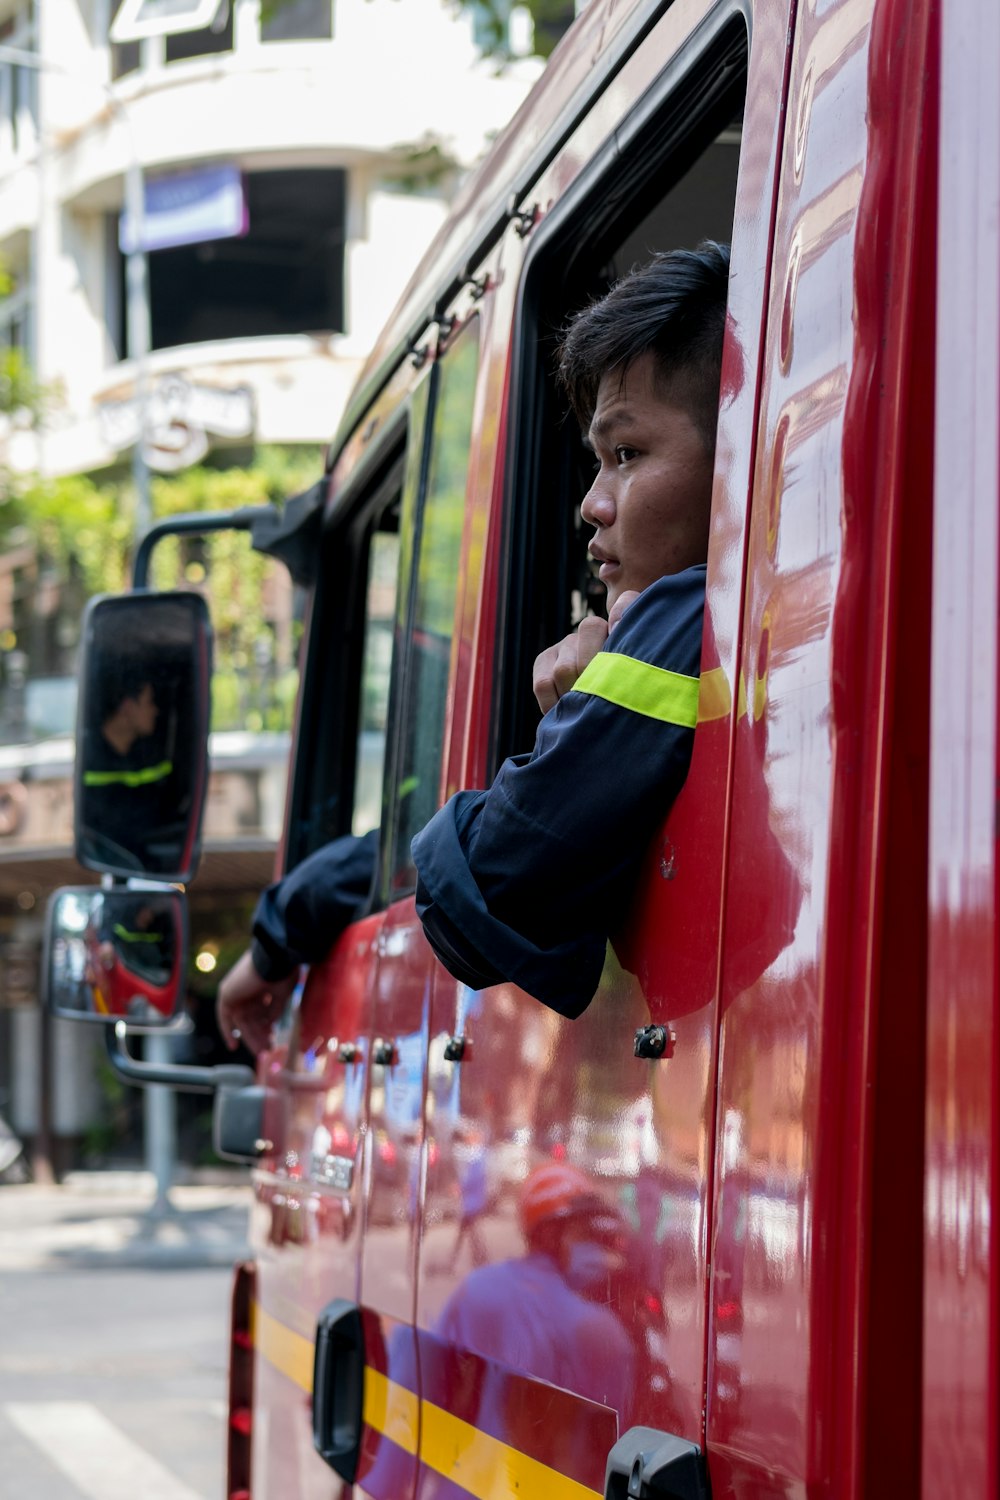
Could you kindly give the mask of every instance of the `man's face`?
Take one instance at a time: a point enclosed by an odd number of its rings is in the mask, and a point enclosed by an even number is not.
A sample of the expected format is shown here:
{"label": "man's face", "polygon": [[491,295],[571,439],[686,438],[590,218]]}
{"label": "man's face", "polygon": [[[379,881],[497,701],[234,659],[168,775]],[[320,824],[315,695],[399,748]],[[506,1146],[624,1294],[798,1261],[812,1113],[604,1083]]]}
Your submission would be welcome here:
{"label": "man's face", "polygon": [[597,528],[588,550],[600,563],[599,577],[606,583],[608,609],[627,590],[641,591],[663,576],[679,572],[707,560],[713,463],[691,415],[657,385],[653,355],[643,355],[630,366],[623,384],[619,370],[607,373],[601,381],[588,439],[600,468],[580,508],[583,519]]}
{"label": "man's face", "polygon": [[138,738],[151,735],[154,731],[158,714],[158,710],[151,684],[146,683],[136,697],[126,700],[130,709],[130,724]]}

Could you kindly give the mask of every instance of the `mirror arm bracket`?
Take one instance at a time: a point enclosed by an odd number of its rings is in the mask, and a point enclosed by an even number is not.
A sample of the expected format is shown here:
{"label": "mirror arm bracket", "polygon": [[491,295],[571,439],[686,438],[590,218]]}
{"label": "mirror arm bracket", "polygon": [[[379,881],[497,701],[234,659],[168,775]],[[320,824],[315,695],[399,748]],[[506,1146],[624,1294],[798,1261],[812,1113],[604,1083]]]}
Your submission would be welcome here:
{"label": "mirror arm bracket", "polygon": [[126,1045],[127,1025],[119,1020],[114,1026],[105,1028],[106,1047],[109,1060],[116,1074],[126,1082],[142,1087],[161,1084],[185,1092],[213,1093],[221,1087],[242,1088],[252,1085],[257,1081],[253,1069],[241,1064],[227,1064],[212,1066],[169,1064],[158,1065],[139,1061],[130,1054]]}
{"label": "mirror arm bracket", "polygon": [[237,508],[226,512],[188,513],[167,518],[151,527],[143,537],[136,554],[133,571],[133,590],[148,589],[151,554],[157,542],[170,535],[196,535],[223,530],[251,531],[253,549],[283,561],[296,583],[306,586],[314,579],[322,518],[328,490],[328,480],[325,476],[308,490],[287,500],[281,509],[273,504]]}
{"label": "mirror arm bracket", "polygon": [[137,551],[133,568],[133,590],[148,588],[150,562],[153,549],[164,537],[172,535],[200,534],[223,530],[238,530],[251,531],[266,518],[273,524],[279,513],[272,504],[260,506],[247,506],[224,512],[191,513],[170,517],[152,526],[144,535]]}

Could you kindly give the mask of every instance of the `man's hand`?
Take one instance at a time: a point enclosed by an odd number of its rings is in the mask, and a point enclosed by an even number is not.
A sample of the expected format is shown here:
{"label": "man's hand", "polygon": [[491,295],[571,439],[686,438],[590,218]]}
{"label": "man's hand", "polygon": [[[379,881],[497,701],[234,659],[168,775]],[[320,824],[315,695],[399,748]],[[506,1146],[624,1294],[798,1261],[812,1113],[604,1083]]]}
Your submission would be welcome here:
{"label": "man's hand", "polygon": [[625,612],[639,596],[639,591],[633,590],[626,590],[619,596],[609,612],[608,625],[609,634],[617,626]]}
{"label": "man's hand", "polygon": [[590,616],[583,620],[577,629],[566,636],[563,640],[541,652],[534,663],[532,683],[534,694],[542,712],[548,712],[565,693],[571,690],[583,670],[602,648],[608,636],[608,623],[598,617]]}
{"label": "man's hand", "polygon": [[268,1046],[273,1022],[280,1014],[298,979],[298,968],[285,978],[277,981],[266,981],[257,972],[249,949],[241,957],[220,984],[216,1005],[218,1029],[227,1047],[234,1051],[241,1039],[255,1055]]}
{"label": "man's hand", "polygon": [[534,664],[532,687],[542,713],[548,712],[565,693],[570,691],[585,668],[604,646],[610,633],[620,621],[625,611],[640,596],[633,590],[621,594],[610,611],[608,622],[592,615],[585,618],[576,630],[567,635],[562,641],[539,654]]}

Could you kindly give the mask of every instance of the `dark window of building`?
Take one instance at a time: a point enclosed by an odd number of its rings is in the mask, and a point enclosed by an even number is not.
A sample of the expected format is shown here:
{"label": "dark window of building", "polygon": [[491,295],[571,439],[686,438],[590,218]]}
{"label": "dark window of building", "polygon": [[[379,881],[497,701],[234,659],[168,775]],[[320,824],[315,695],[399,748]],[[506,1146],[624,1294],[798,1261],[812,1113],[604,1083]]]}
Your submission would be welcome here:
{"label": "dark window of building", "polygon": [[304,169],[247,174],[249,231],[244,236],[154,252],[149,255],[149,276],[153,349],[223,339],[308,332],[343,331],[343,284],[346,175],[338,169]]}
{"label": "dark window of building", "polygon": [[333,9],[332,0],[281,0],[280,4],[272,0],[264,0],[261,12],[260,33],[262,42],[305,39],[331,39],[333,34]]}
{"label": "dark window of building", "polygon": [[[21,127],[27,115],[37,132],[37,72],[33,68],[6,64],[0,65],[0,112],[9,120],[12,146],[16,152],[24,143],[21,139]],[[35,52],[34,31],[31,6],[23,8],[0,24],[0,42],[6,47],[26,52]]]}
{"label": "dark window of building", "polygon": [[[112,79],[117,79],[137,70],[141,63],[141,43],[137,41],[120,44],[112,43],[110,47]],[[114,22],[123,0],[113,0],[109,18],[109,25]]]}
{"label": "dark window of building", "polygon": [[213,22],[209,27],[170,35],[165,38],[165,53],[167,63],[218,53],[230,52],[233,48],[233,3],[229,0],[224,0]]}

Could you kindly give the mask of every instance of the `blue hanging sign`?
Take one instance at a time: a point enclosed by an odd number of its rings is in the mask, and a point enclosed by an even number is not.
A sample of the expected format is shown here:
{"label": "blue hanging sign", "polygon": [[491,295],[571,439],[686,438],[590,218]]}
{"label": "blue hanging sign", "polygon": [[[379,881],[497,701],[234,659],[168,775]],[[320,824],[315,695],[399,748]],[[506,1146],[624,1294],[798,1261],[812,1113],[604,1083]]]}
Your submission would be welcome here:
{"label": "blue hanging sign", "polygon": [[[144,184],[144,212],[140,248],[150,251],[245,235],[249,224],[245,187],[239,167],[226,165],[195,170],[147,180]],[[119,222],[119,245],[125,255],[135,248],[127,213],[122,213]]]}

